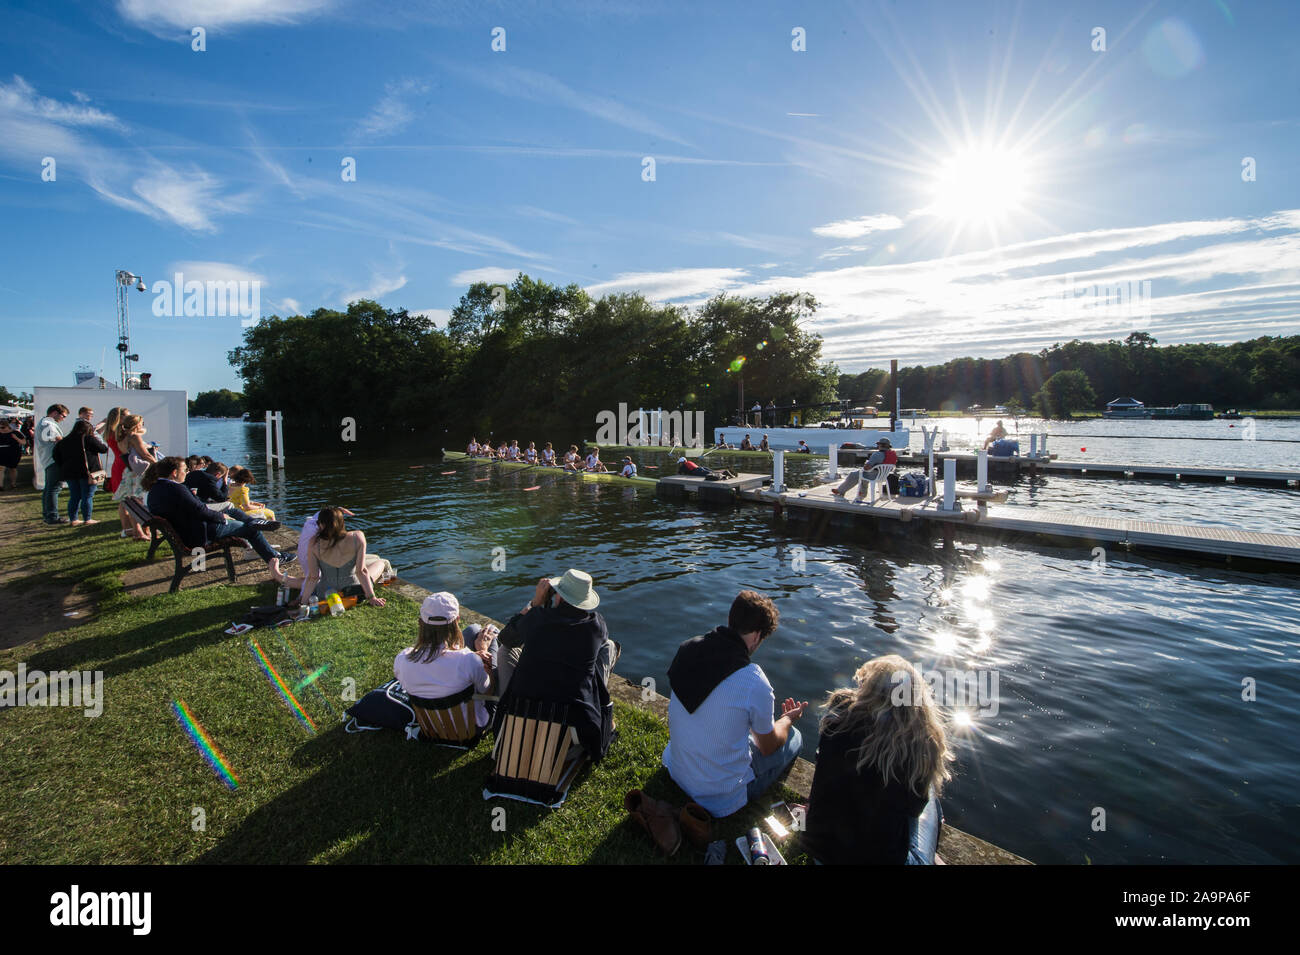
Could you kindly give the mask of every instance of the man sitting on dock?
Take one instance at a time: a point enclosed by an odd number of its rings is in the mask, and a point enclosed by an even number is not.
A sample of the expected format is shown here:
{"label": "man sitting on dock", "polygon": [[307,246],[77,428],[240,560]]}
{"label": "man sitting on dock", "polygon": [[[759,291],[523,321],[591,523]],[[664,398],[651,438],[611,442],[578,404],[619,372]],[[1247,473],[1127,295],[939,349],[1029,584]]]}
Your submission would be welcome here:
{"label": "man sitting on dock", "polygon": [[758,450],[761,451],[768,452],[771,450],[769,442],[769,438],[767,434],[763,434]]}
{"label": "man sitting on dock", "polygon": [[[852,470],[839,486],[831,490],[832,495],[843,496],[853,487],[858,486],[858,496],[861,500],[863,486],[877,476],[876,468],[884,463],[897,465],[898,455],[892,448],[890,440],[882,437],[877,443],[877,447],[859,469]],[[890,479],[890,492],[896,494],[896,479],[891,472]]]}
{"label": "man sitting on dock", "polygon": [[811,454],[812,450],[805,440],[800,439],[797,448],[795,449],[795,453],[804,453]]}
{"label": "man sitting on dock", "polygon": [[780,718],[773,719],[775,694],[763,670],[751,661],[751,655],[777,627],[780,614],[771,600],[755,591],[741,591],[731,605],[727,624],[681,644],[668,670],[671,693],[669,708],[670,739],[661,760],[675,782],[714,817],[729,817],[768,789],[797,757],[803,740],[794,724],[809,704],[788,699],[782,705]]}
{"label": "man sitting on dock", "polygon": [[746,451],[750,451],[754,450],[750,435],[746,433],[739,447],[739,450]]}
{"label": "man sitting on dock", "polygon": [[995,426],[990,432],[983,444],[983,449],[987,450],[993,442],[1007,438],[1007,433],[1002,420],[998,420]]}

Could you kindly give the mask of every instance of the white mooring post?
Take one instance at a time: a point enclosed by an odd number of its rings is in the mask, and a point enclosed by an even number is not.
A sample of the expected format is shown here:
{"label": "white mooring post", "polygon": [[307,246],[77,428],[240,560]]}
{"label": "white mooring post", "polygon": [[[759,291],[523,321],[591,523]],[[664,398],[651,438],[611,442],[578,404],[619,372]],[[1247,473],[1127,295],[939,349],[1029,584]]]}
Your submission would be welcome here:
{"label": "white mooring post", "polygon": [[663,408],[658,408],[655,413],[656,443],[659,446],[663,446]]}
{"label": "white mooring post", "polygon": [[1038,436],[1037,432],[1030,433],[1030,458],[1036,458],[1038,454]]}
{"label": "white mooring post", "polygon": [[988,479],[988,453],[986,449],[980,449],[977,453],[977,491],[981,493],[985,493],[989,490]]}
{"label": "white mooring post", "polygon": [[1042,438],[1040,448],[1040,450],[1043,456],[1047,456],[1048,433],[1044,431],[1041,436]]}
{"label": "white mooring post", "polygon": [[956,460],[948,457],[944,462],[944,477],[943,510],[948,511],[955,511],[956,497]]}
{"label": "white mooring post", "polygon": [[784,450],[774,450],[773,455],[773,490],[779,493],[783,493],[786,489],[784,482]]}
{"label": "white mooring post", "polygon": [[273,468],[277,463],[282,470],[285,466],[284,459],[283,420],[282,412],[277,412],[266,411],[266,455],[268,478],[272,473]]}
{"label": "white mooring post", "polygon": [[934,448],[930,447],[928,451],[928,458],[926,478],[927,480],[927,496],[932,498],[936,495],[935,474]]}
{"label": "white mooring post", "polygon": [[839,478],[837,465],[838,453],[838,444],[831,444],[828,448],[828,468],[827,477],[832,481]]}

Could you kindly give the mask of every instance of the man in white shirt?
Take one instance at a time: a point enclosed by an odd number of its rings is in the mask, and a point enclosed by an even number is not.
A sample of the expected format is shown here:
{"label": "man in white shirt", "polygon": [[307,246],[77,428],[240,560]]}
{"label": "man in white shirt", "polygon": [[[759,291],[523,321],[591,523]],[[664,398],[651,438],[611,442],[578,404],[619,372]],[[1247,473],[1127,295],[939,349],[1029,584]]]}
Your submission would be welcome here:
{"label": "man in white shirt", "polygon": [[731,816],[770,787],[797,757],[803,740],[794,724],[809,703],[785,699],[780,717],[773,720],[774,692],[761,668],[749,661],[752,653],[776,628],[780,615],[770,599],[753,591],[742,591],[732,604],[727,625],[681,644],[668,671],[671,689],[669,708],[670,740],[661,760],[675,782],[714,817]]}
{"label": "man in white shirt", "polygon": [[65,435],[60,423],[69,415],[69,409],[61,403],[49,406],[46,416],[37,424],[34,438],[33,461],[33,484],[38,490],[42,490],[42,510],[45,523],[50,524],[68,523],[68,519],[60,517],[58,507],[58,495],[62,482],[61,470],[53,459],[53,448]]}
{"label": "man in white shirt", "polygon": [[623,466],[621,472],[621,476],[625,478],[633,478],[637,476],[637,470],[636,466],[632,461],[630,456],[625,456],[623,460]]}

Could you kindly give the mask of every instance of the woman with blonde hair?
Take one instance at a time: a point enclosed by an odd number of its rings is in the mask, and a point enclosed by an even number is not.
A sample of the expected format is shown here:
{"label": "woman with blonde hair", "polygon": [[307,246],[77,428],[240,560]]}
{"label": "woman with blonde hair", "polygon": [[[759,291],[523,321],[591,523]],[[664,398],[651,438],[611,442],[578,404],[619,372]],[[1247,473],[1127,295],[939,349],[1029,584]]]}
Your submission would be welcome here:
{"label": "woman with blonde hair", "polygon": [[854,675],[856,687],[833,690],[827,698],[802,844],[817,862],[832,864],[933,864],[942,818],[939,796],[943,783],[952,776],[946,764],[954,759],[947,742],[942,715],[919,671],[900,656],[888,655],[866,662]]}
{"label": "woman with blonde hair", "polygon": [[103,439],[113,453],[113,459],[106,488],[111,493],[115,492],[120,483],[126,466],[125,455],[118,451],[116,443],[116,431],[123,417],[130,412],[124,407],[115,407],[110,410],[103,423]]}
{"label": "woman with blonde hair", "polygon": [[140,525],[135,522],[125,504],[126,497],[135,497],[143,502],[146,489],[142,488],[141,479],[148,466],[157,462],[157,458],[144,441],[145,428],[142,415],[127,413],[120,418],[114,437],[114,447],[123,457],[125,463],[121,479],[113,495],[113,500],[118,503],[122,529],[121,536],[143,541],[149,540],[149,536]]}

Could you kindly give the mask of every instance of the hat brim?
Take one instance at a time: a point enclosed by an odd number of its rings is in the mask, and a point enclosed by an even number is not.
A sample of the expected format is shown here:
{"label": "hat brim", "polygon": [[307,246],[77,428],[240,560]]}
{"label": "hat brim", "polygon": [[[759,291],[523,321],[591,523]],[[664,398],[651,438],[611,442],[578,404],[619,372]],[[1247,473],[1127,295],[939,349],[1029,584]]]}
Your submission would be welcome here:
{"label": "hat brim", "polygon": [[572,599],[560,588],[564,577],[548,578],[549,586],[568,604],[580,610],[591,610],[598,606],[600,602],[599,595],[593,588],[585,600],[579,601]]}

